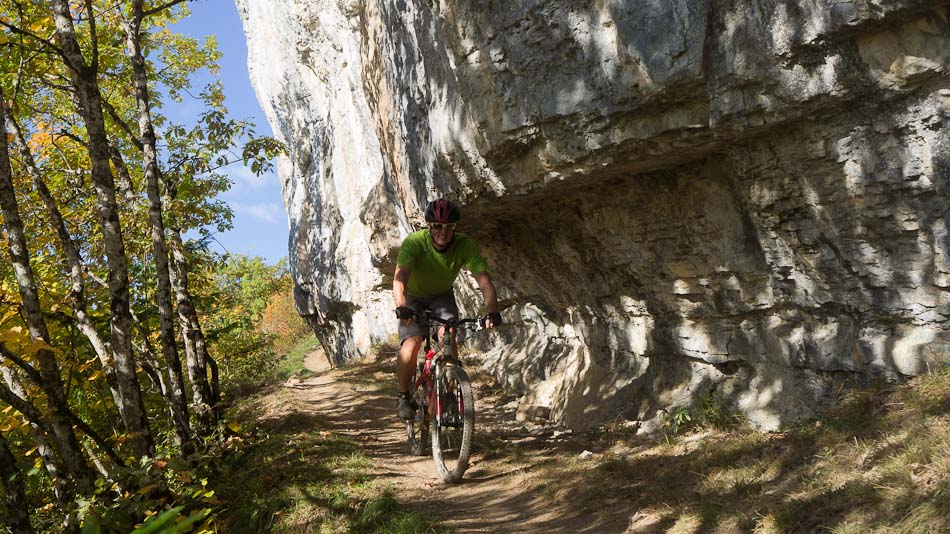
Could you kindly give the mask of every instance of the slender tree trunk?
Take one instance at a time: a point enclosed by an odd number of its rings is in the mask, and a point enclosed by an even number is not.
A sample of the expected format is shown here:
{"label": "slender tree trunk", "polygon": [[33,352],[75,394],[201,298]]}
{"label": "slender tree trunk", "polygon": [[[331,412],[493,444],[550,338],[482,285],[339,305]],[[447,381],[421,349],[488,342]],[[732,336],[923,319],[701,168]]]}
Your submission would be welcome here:
{"label": "slender tree trunk", "polygon": [[[53,483],[53,489],[57,504],[64,518],[63,528],[64,532],[78,532],[78,519],[75,512],[75,497],[79,485],[81,494],[88,495],[92,493],[91,480],[95,478],[94,472],[87,469],[78,483],[75,476],[70,477],[70,467],[54,449],[61,451],[68,450],[70,446],[59,441],[53,423],[30,402],[26,398],[26,393],[16,373],[11,368],[3,366],[0,371],[7,385],[0,384],[0,399],[20,412],[30,425],[35,444]],[[52,440],[58,445],[50,448],[48,438]]]}
{"label": "slender tree trunk", "polygon": [[111,298],[111,341],[115,363],[117,387],[121,395],[117,407],[126,429],[130,433],[134,453],[138,456],[152,455],[154,446],[137,377],[131,344],[128,265],[121,232],[114,179],[110,166],[110,146],[107,138],[97,77],[98,64],[97,52],[93,51],[92,66],[86,64],[75,33],[68,0],[50,0],[55,19],[57,38],[62,50],[80,101],[80,111],[88,136],[88,150],[92,168],[91,173],[96,193],[98,213],[109,269],[109,290]]}
{"label": "slender tree trunk", "polygon": [[[221,400],[220,393],[220,388],[219,369],[217,363],[210,355],[206,353],[206,361],[211,373],[211,382],[210,387],[216,413],[220,414],[221,409],[220,400]],[[202,350],[206,351],[206,347],[203,343]]]}
{"label": "slender tree trunk", "polygon": [[[94,441],[100,448],[115,464],[120,464],[121,460],[112,448],[110,444],[105,440],[73,411],[68,405],[58,399],[48,398],[47,405],[51,400],[54,408],[60,413],[66,415],[76,428]],[[42,384],[43,382],[41,374],[24,359],[19,357],[0,342],[0,355],[12,362],[36,382]],[[6,379],[9,384],[13,385],[13,381]],[[25,393],[21,395],[26,399]],[[21,392],[23,387],[18,387]],[[1,370],[6,371],[7,367]]]}
{"label": "slender tree trunk", "polygon": [[[149,334],[137,320],[136,329],[139,330],[142,342],[139,348],[139,352],[142,356],[143,369],[163,398],[167,398],[168,394],[168,389],[166,376],[161,365],[156,356],[155,350],[148,337]],[[167,403],[170,409],[171,409],[171,403]],[[170,415],[173,415],[170,410]]]}
{"label": "slender tree trunk", "polygon": [[156,299],[160,314],[159,337],[168,372],[168,391],[177,439],[186,448],[192,439],[179,355],[176,340],[171,295],[168,255],[164,227],[162,201],[159,185],[159,170],[154,127],[151,119],[146,64],[142,51],[140,31],[143,14],[143,0],[133,0],[131,19],[127,26],[127,45],[133,68],[139,127],[143,145],[146,187],[149,204],[149,219],[154,260],[156,265],[157,283]]}
{"label": "slender tree trunk", "polygon": [[83,263],[79,249],[69,232],[58,206],[47,186],[31,152],[19,124],[12,115],[7,118],[11,132],[17,141],[18,150],[36,191],[41,199],[48,217],[58,236],[62,250],[70,270],[70,294],[71,306],[74,312],[78,328],[90,343],[99,359],[109,384],[114,402],[119,403],[120,394],[117,388],[111,347],[101,336],[94,326],[88,314],[83,273]]}
{"label": "slender tree trunk", "polygon": [[[154,347],[150,340],[150,334],[146,329],[143,322],[139,320],[133,310],[133,319],[142,340],[142,345],[140,348],[140,352],[143,365],[143,369],[164,398],[168,398],[168,385],[167,373],[159,363]],[[172,402],[166,402],[171,420],[174,421],[174,407]]]}
{"label": "slender tree trunk", "polygon": [[[109,343],[103,340],[93,325],[87,311],[82,260],[78,248],[69,233],[62,215],[37,166],[20,127],[11,113],[6,119],[17,142],[21,157],[34,184],[34,188],[41,198],[48,216],[59,237],[63,251],[70,269],[72,307],[76,316],[76,322],[79,329],[91,344],[99,359],[111,390],[112,398],[118,403],[119,397]],[[72,412],[68,412],[79,427],[97,442],[103,450],[116,460],[116,456],[109,446]],[[64,406],[64,410],[69,411],[68,406]]]}
{"label": "slender tree trunk", "polygon": [[135,193],[132,182],[131,176],[120,151],[114,144],[110,144],[110,156],[111,160],[116,167],[117,175],[115,179],[117,197],[125,206],[135,201]]}
{"label": "slender tree trunk", "polygon": [[[0,368],[5,384],[0,384],[0,399],[19,410],[23,418],[29,423],[31,436],[48,475],[53,482],[53,490],[61,509],[66,513],[68,505],[73,499],[71,483],[54,447],[50,443],[50,439],[56,440],[55,433],[47,420],[30,404],[24,400],[26,395],[18,374],[14,368],[5,366]],[[17,408],[20,403],[27,411]]]}
{"label": "slender tree trunk", "polygon": [[168,228],[167,235],[170,247],[171,282],[175,293],[180,325],[185,346],[189,377],[191,382],[196,414],[206,426],[213,422],[217,417],[216,413],[217,397],[208,382],[207,362],[210,358],[207,353],[207,346],[195,307],[188,287],[187,266],[184,254],[184,247],[179,230],[175,228]]}
{"label": "slender tree trunk", "polygon": [[29,518],[29,506],[26,497],[22,474],[17,467],[15,458],[11,452],[3,435],[0,432],[0,483],[4,490],[4,502],[6,513],[2,517],[3,521],[13,534],[33,534],[33,530]]}
{"label": "slender tree trunk", "polygon": [[[42,311],[28,252],[26,240],[13,185],[7,140],[4,97],[0,86],[0,207],[7,236],[8,248],[19,290],[22,314],[32,340],[48,343],[50,339]],[[73,431],[69,416],[58,408],[67,405],[62,386],[59,367],[52,351],[41,347],[35,354],[39,369],[37,374],[38,384],[49,397],[51,404],[49,418],[66,474],[74,480],[79,491],[85,493],[91,489],[92,478],[84,460],[81,448]]]}

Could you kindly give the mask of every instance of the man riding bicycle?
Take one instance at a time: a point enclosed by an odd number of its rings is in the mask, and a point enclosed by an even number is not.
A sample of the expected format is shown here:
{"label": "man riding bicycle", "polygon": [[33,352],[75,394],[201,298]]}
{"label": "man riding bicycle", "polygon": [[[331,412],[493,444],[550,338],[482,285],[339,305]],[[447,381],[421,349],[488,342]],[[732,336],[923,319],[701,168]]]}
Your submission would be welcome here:
{"label": "man riding bicycle", "polygon": [[[453,284],[463,266],[470,271],[480,287],[486,307],[484,327],[491,328],[501,323],[495,290],[487,271],[487,267],[473,240],[462,234],[456,235],[455,228],[461,214],[457,204],[445,199],[438,199],[427,204],[424,217],[429,227],[411,234],[403,241],[398,254],[393,289],[399,328],[400,349],[397,357],[395,369],[398,390],[396,412],[401,419],[413,418],[415,407],[409,393],[417,355],[428,332],[428,322],[424,311],[429,310],[433,316],[443,320],[458,319],[458,310],[453,290]],[[458,354],[453,339],[452,353]]]}

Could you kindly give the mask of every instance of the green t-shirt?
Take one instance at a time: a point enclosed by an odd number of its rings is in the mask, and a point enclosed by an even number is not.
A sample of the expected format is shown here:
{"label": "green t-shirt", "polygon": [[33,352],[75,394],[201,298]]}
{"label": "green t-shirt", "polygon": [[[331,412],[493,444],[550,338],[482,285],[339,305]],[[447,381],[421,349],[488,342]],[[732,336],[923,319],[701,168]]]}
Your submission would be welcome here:
{"label": "green t-shirt", "polygon": [[402,243],[397,258],[398,266],[412,269],[407,286],[408,295],[420,298],[431,298],[452,292],[453,283],[463,266],[474,274],[487,271],[486,263],[479,253],[473,240],[462,234],[457,234],[446,251],[440,252],[435,249],[428,228],[411,233]]}

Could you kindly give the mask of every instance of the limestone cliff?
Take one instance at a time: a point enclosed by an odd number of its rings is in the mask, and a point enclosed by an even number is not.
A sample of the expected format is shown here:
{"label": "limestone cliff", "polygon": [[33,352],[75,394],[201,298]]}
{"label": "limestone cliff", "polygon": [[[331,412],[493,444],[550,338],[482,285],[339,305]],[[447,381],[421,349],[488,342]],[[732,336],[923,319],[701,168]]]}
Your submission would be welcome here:
{"label": "limestone cliff", "polygon": [[[950,0],[642,0],[585,2],[564,0],[236,0],[246,25],[252,81],[276,134],[291,147],[279,167],[292,226],[290,251],[299,309],[338,360],[362,354],[395,331],[390,290],[395,251],[428,199],[447,194],[464,204],[463,230],[476,238],[491,266],[509,327],[475,341],[488,351],[482,365],[522,397],[522,406],[548,408],[552,417],[575,427],[620,417],[654,424],[673,408],[711,394],[731,404],[764,429],[816,409],[844,382],[914,375],[948,363],[950,300],[950,244],[947,207],[950,165]],[[468,279],[459,286],[472,313],[481,301]]]}

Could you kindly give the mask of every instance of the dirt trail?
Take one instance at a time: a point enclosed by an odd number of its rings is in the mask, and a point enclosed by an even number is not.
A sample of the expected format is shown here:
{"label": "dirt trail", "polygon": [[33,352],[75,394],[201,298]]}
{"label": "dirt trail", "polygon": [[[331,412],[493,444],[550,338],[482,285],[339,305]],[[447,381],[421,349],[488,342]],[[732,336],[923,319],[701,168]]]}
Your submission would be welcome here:
{"label": "dirt trail", "polygon": [[569,502],[557,502],[556,490],[535,476],[554,455],[577,455],[585,449],[583,439],[542,427],[514,422],[514,407],[502,405],[487,387],[476,382],[477,421],[473,461],[462,482],[454,485],[444,485],[436,476],[431,457],[416,457],[408,454],[404,426],[395,418],[392,382],[392,356],[383,355],[376,362],[360,362],[344,368],[331,369],[322,351],[318,350],[308,356],[304,364],[317,375],[301,381],[293,380],[286,385],[296,400],[331,423],[334,430],[360,442],[365,453],[373,462],[372,474],[382,483],[390,483],[398,500],[438,518],[456,532],[545,532],[624,532],[630,524],[631,510],[580,511]]}

